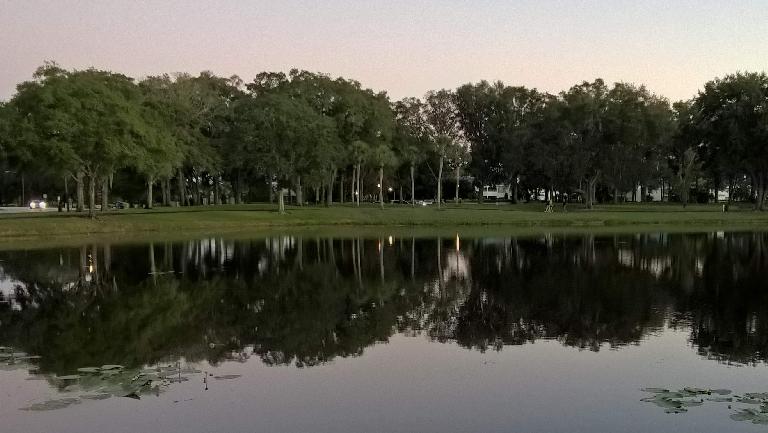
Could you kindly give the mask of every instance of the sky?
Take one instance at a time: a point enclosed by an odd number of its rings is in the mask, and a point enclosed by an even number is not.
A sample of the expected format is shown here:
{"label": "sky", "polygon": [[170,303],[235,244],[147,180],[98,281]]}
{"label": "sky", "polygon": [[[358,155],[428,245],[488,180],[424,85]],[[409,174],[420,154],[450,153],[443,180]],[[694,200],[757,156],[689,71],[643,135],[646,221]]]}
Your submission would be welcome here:
{"label": "sky", "polygon": [[248,82],[260,71],[286,71],[297,68],[355,79],[367,87],[388,92],[393,99],[422,95],[431,89],[450,88],[484,79],[558,92],[582,81],[600,77],[609,82],[622,81],[646,85],[651,91],[674,100],[692,98],[707,80],[738,71],[762,71],[768,68],[768,0],[514,0],[155,0],[0,0],[0,101],[12,97],[17,83],[30,79],[35,69],[48,59],[72,70],[93,67],[123,73],[136,78],[168,72],[199,72],[207,69],[225,77],[236,74]]}

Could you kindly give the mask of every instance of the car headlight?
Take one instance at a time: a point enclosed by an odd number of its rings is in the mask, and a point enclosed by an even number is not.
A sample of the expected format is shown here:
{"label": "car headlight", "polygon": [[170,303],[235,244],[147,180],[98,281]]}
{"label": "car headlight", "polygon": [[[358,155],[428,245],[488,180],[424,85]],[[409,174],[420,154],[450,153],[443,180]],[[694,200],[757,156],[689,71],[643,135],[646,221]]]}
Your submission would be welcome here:
{"label": "car headlight", "polygon": [[39,207],[43,209],[47,207],[47,203],[45,202],[40,202],[39,205]]}
{"label": "car headlight", "polygon": [[29,208],[34,209],[36,206],[34,202],[30,202],[29,204]]}

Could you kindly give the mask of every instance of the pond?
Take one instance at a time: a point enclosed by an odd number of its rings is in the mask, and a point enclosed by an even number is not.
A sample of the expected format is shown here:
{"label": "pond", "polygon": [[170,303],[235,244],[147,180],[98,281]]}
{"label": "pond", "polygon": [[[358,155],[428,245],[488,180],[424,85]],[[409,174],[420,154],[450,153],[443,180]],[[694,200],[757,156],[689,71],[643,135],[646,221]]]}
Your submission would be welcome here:
{"label": "pond", "polygon": [[68,247],[6,249],[0,252],[0,426],[2,432],[506,432],[711,432],[768,431],[768,234],[723,232],[687,234],[656,233],[462,237],[461,233],[439,238],[388,235],[356,237],[353,232],[336,238],[289,234],[257,238],[208,237],[175,242],[92,244]]}

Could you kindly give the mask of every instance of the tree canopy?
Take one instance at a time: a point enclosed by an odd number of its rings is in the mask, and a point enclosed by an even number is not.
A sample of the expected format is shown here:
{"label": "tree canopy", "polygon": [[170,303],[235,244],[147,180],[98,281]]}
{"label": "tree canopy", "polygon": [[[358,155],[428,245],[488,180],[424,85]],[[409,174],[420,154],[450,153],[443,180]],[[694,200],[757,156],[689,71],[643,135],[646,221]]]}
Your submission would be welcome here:
{"label": "tree canopy", "polygon": [[133,79],[122,74],[93,69],[70,71],[50,62],[37,69],[32,80],[19,84],[15,96],[0,105],[0,154],[4,172],[21,174],[1,184],[0,201],[12,201],[24,174],[32,175],[31,194],[68,195],[68,182],[75,181],[78,209],[96,210],[99,195],[102,209],[109,207],[108,196],[153,207],[158,186],[161,205],[193,205],[283,199],[302,205],[312,201],[330,206],[335,202],[384,202],[384,188],[401,201],[423,198],[443,202],[444,166],[452,169],[457,198],[483,199],[483,190],[506,184],[508,200],[574,199],[590,207],[597,201],[645,200],[651,190],[662,190],[662,198],[681,201],[716,199],[715,192],[727,186],[731,197],[751,200],[762,209],[768,181],[768,113],[768,79],[763,73],[739,73],[710,81],[693,100],[671,103],[640,85],[621,82],[609,84],[600,79],[579,83],[557,94],[488,80],[425,93],[424,99],[413,98],[391,101],[386,93],[365,88],[358,81],[295,69],[288,72],[262,72],[250,81],[203,72],[196,76],[180,73]]}

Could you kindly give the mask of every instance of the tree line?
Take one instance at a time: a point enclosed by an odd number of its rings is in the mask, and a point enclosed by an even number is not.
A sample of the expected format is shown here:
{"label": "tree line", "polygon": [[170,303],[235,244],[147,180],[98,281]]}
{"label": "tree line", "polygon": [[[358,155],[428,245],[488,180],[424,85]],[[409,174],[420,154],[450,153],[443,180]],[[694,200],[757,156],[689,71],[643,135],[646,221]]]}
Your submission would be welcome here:
{"label": "tree line", "polygon": [[768,78],[765,73],[738,73],[711,80],[692,100],[672,103],[641,85],[620,82],[609,85],[600,79],[581,83],[557,94],[486,80],[392,102],[386,93],[365,88],[357,81],[306,71],[262,72],[248,83],[236,76],[224,78],[205,71],[199,75],[169,74],[136,80],[121,74],[93,69],[70,71],[48,62],[36,71],[32,80],[19,84],[13,98],[0,104],[0,166],[3,170],[0,202],[29,199],[34,192],[50,192],[68,198],[72,193],[77,211],[109,208],[111,196],[145,202],[145,206],[218,204],[273,200],[284,213],[286,197],[299,205],[374,202],[396,199],[414,204],[417,197],[434,199],[439,207],[446,197],[445,188],[453,186],[453,199],[483,199],[483,186],[509,184],[511,202],[566,198],[581,201],[590,209],[596,202],[621,202],[630,192],[637,201],[646,201],[651,190],[662,190],[662,197],[681,202],[717,200],[711,193],[727,189],[729,200],[753,201],[755,208],[763,209],[768,179]]}

